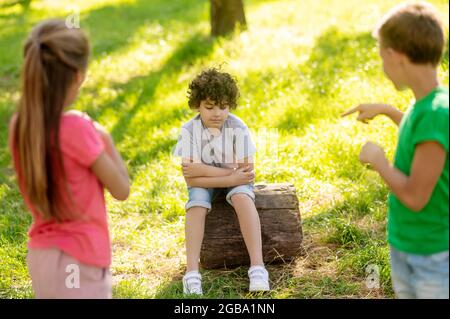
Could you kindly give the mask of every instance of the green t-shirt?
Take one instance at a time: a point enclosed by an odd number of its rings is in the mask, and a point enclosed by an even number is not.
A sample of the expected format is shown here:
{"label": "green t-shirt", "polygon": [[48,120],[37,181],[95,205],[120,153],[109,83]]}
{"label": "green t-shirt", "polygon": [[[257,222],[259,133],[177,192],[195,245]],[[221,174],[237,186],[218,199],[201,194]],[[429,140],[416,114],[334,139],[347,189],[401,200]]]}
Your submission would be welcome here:
{"label": "green t-shirt", "polygon": [[392,192],[389,196],[388,233],[388,242],[398,250],[414,254],[427,255],[444,251],[449,249],[449,157],[448,153],[449,139],[449,94],[447,88],[441,87],[435,89],[426,96],[419,100],[406,111],[400,124],[397,148],[394,162],[394,166],[405,174],[409,176],[414,156],[416,145],[423,142],[430,141],[438,142],[445,150],[447,154],[445,165],[429,201],[421,211],[415,212],[404,206]]}

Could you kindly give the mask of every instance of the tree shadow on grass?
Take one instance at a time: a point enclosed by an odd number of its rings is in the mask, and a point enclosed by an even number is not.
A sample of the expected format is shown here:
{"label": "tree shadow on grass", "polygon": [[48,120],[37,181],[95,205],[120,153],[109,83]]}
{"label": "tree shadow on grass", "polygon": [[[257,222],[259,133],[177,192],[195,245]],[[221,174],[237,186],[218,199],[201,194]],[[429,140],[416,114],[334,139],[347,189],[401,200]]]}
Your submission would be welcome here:
{"label": "tree shadow on grass", "polygon": [[[140,27],[148,23],[158,23],[164,28],[175,22],[185,24],[189,26],[197,23],[203,19],[207,4],[201,1],[193,0],[173,0],[169,1],[161,0],[139,0],[135,2],[115,5],[108,5],[90,10],[80,12],[80,27],[88,33],[92,49],[91,59],[95,60],[112,53],[127,45],[129,40]],[[9,48],[1,54],[0,75],[5,74],[13,77],[17,81],[19,74],[21,60],[22,44],[34,25],[45,19],[54,18],[56,16],[42,16],[40,11],[35,10],[31,7],[25,14],[13,13],[5,15],[0,14],[0,26],[3,30],[0,40],[0,48]],[[62,13],[58,18],[65,19],[71,12]]]}
{"label": "tree shadow on grass", "polygon": [[374,59],[374,53],[375,41],[369,32],[354,34],[344,34],[334,27],[325,31],[317,40],[308,60],[299,68],[302,75],[303,86],[301,90],[305,95],[305,99],[300,102],[301,108],[294,107],[287,109],[277,127],[283,130],[301,130],[311,123],[325,117],[335,116],[339,110],[335,109],[325,109],[321,106],[328,103],[339,96],[341,83],[352,76],[360,76],[363,69],[365,74],[376,72],[377,64],[372,63]]}
{"label": "tree shadow on grass", "polygon": [[[182,69],[193,65],[200,60],[205,59],[212,54],[214,47],[215,40],[200,33],[195,33],[180,45],[166,61],[161,68],[144,76],[135,77],[124,84],[112,84],[113,89],[123,92],[117,98],[105,105],[96,109],[86,110],[95,118],[99,118],[106,112],[112,111],[122,115],[112,128],[111,133],[116,143],[122,142],[125,137],[130,137],[135,140],[141,137],[131,135],[130,126],[137,114],[144,108],[150,108],[158,89],[159,85],[167,79],[171,79],[178,74]],[[140,124],[149,129],[170,125],[174,121],[182,119],[188,115],[190,109],[176,106],[172,108],[164,108],[153,111],[149,111],[149,119],[143,120]],[[139,146],[140,151],[130,160],[133,166],[144,162],[149,156],[153,158],[158,152],[169,151],[174,142],[171,136],[166,136],[155,141],[147,142],[143,145],[141,139]],[[131,105],[128,101],[130,96],[134,96],[134,101]],[[181,101],[180,104],[185,104],[185,101]]]}
{"label": "tree shadow on grass", "polygon": [[[348,276],[340,278],[336,278],[330,273],[311,270],[303,275],[298,275],[299,267],[295,262],[291,263],[272,265],[265,265],[270,275],[271,291],[265,292],[249,292],[249,281],[247,273],[248,266],[238,267],[233,269],[201,270],[203,294],[202,296],[188,295],[183,294],[182,276],[184,272],[183,268],[179,268],[179,274],[168,280],[160,285],[153,297],[158,299],[263,299],[280,298],[280,294],[285,298],[350,298],[361,297],[364,293],[361,289],[360,285]],[[299,262],[305,258],[311,258],[310,264],[321,260],[320,257],[310,257],[299,256]],[[319,267],[323,265],[316,265]]]}
{"label": "tree shadow on grass", "polygon": [[[111,132],[116,141],[121,141],[128,128],[128,125],[143,105],[147,105],[152,102],[158,87],[161,81],[178,73],[185,66],[193,65],[199,59],[208,57],[213,52],[213,40],[198,33],[196,33],[180,45],[166,62],[162,68],[146,76],[133,79],[122,88],[124,92],[132,92],[138,89],[140,93],[135,103],[129,111],[116,123]],[[162,121],[167,122],[172,121],[174,117],[184,115],[184,113],[179,111],[175,111],[170,114],[162,112],[161,116],[154,119],[152,124],[160,124]]]}
{"label": "tree shadow on grass", "polygon": [[304,231],[314,241],[314,245],[332,249],[337,257],[337,273],[364,282],[366,278],[366,267],[371,264],[379,266],[381,291],[386,296],[392,296],[392,287],[390,282],[389,261],[386,251],[388,244],[386,238],[386,217],[385,206],[388,189],[379,184],[374,183],[347,196],[344,200],[327,207],[311,216],[302,217],[302,223]]}
{"label": "tree shadow on grass", "polygon": [[198,23],[202,18],[206,4],[201,1],[191,0],[173,0],[169,1],[163,0],[140,0],[127,4],[111,5],[92,10],[81,16],[81,27],[90,31],[90,35],[93,45],[93,59],[97,59],[106,54],[110,54],[118,49],[127,45],[130,38],[140,26],[150,23],[159,23],[164,29],[174,22],[186,24],[187,26]]}
{"label": "tree shadow on grass", "polygon": [[0,240],[16,244],[22,244],[27,240],[26,231],[30,224],[32,219],[25,205],[15,180],[15,173],[10,167],[0,167],[0,201],[2,204],[2,210],[0,214]]}
{"label": "tree shadow on grass", "polygon": [[[189,25],[195,24],[202,20],[206,4],[200,1],[192,0],[174,0],[169,2],[164,0],[141,0],[129,4],[109,5],[81,13],[80,26],[90,33],[90,38],[93,49],[92,58],[97,59],[106,54],[110,54],[127,45],[127,42],[140,26],[150,22],[156,22],[165,28],[174,22]],[[4,27],[0,40],[0,48],[9,48],[0,54],[2,61],[0,65],[0,89],[15,91],[18,89],[20,64],[22,59],[22,44],[34,24],[45,18],[38,18],[32,8],[29,13],[23,14],[16,13],[5,16],[0,15],[0,27]],[[162,69],[145,77],[135,79],[122,88],[129,89],[142,88],[142,92],[134,108],[124,116],[114,129],[112,134],[120,140],[125,132],[126,126],[121,126],[131,120],[142,104],[151,100],[162,76],[175,72],[182,67],[181,61],[186,58],[186,63],[194,62],[197,56],[211,51],[212,45],[210,40],[196,33],[181,46]],[[0,165],[4,165],[10,159],[6,145],[7,137],[7,124],[15,106],[11,103],[10,107],[0,109],[0,139],[0,150],[5,150],[0,157]],[[167,118],[185,115],[175,111],[169,114]],[[196,50],[196,46],[201,46],[201,50]]]}
{"label": "tree shadow on grass", "polygon": [[326,30],[317,40],[308,60],[305,64],[308,68],[309,74],[312,82],[308,92],[319,96],[332,94],[336,86],[335,84],[337,80],[345,78],[359,70],[364,69],[367,73],[372,72],[374,66],[368,65],[375,56],[373,50],[376,44],[376,40],[372,36],[370,32],[366,32],[354,34],[345,34],[333,27]]}
{"label": "tree shadow on grass", "polygon": [[0,169],[0,201],[2,205],[0,215],[0,259],[2,260],[0,264],[0,298],[31,298],[33,295],[26,264],[27,243],[28,239],[27,232],[32,220],[31,216],[27,211],[24,204],[15,182],[13,180],[11,170]]}

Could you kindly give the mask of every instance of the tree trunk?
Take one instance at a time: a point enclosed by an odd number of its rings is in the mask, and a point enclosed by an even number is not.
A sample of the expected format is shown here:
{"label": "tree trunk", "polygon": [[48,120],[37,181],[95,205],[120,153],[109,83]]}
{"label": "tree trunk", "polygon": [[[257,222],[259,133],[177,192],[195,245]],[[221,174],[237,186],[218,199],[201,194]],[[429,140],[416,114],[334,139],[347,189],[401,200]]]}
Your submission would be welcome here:
{"label": "tree trunk", "polygon": [[210,0],[211,12],[211,32],[212,36],[222,36],[227,34],[233,31],[235,27],[238,23],[245,27],[246,23],[243,2],[242,0]]}
{"label": "tree trunk", "polygon": [[[260,218],[264,263],[286,262],[299,255],[301,249],[302,233],[300,215],[296,193],[294,186],[289,184],[271,184],[267,185],[255,185],[256,205]],[[202,267],[207,269],[224,268],[242,265],[249,265],[250,261],[246,247],[239,227],[239,223],[234,209],[225,201],[224,193],[214,200],[211,212],[206,216],[205,231],[200,260]]]}

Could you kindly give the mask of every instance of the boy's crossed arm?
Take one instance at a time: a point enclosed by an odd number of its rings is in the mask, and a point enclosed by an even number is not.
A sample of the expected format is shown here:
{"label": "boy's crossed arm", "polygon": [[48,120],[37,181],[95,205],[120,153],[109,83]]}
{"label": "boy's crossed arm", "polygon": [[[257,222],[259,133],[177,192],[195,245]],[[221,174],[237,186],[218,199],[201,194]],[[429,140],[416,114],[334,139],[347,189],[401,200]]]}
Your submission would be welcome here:
{"label": "boy's crossed arm", "polygon": [[230,168],[223,168],[205,164],[201,163],[195,163],[188,159],[183,159],[182,164],[182,169],[184,177],[190,178],[199,177],[221,177],[231,175],[234,170]]}
{"label": "boy's crossed arm", "polygon": [[182,163],[182,171],[187,185],[191,187],[214,188],[223,188],[230,187],[252,183],[254,179],[253,163],[249,163],[252,159],[246,158],[240,163],[238,163],[239,167],[237,169],[217,167],[200,163],[193,163],[192,159],[183,158]]}

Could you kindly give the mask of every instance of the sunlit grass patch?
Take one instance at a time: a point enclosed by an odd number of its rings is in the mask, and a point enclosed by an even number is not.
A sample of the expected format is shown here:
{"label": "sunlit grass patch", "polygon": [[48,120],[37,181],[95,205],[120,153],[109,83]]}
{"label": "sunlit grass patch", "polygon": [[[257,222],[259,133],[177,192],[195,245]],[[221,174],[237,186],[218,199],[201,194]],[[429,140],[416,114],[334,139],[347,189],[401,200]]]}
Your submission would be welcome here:
{"label": "sunlit grass patch", "polygon": [[[115,298],[183,298],[181,279],[185,269],[184,221],[187,192],[178,161],[170,155],[182,124],[196,114],[187,107],[186,93],[188,84],[198,72],[207,67],[220,67],[237,78],[241,94],[236,114],[248,124],[258,148],[255,165],[257,183],[292,183],[296,187],[303,226],[303,253],[288,264],[268,265],[273,291],[263,294],[249,294],[247,267],[223,270],[202,270],[205,298],[393,298],[389,274],[389,254],[386,239],[386,202],[388,190],[376,173],[359,163],[358,154],[365,141],[372,140],[382,145],[391,160],[396,146],[397,128],[386,118],[377,118],[367,125],[355,121],[355,116],[342,119],[339,115],[349,108],[365,102],[387,102],[405,111],[413,97],[411,92],[398,92],[384,76],[375,40],[371,36],[371,31],[382,14],[400,1],[283,0],[279,1],[250,0],[245,2],[248,28],[220,39],[209,38],[209,9],[207,1],[189,0],[85,0],[77,1],[81,26],[91,38],[92,52],[88,76],[74,107],[87,112],[109,130],[129,168],[132,184],[130,198],[125,202],[117,202],[107,195],[107,200],[113,250],[112,272]],[[0,13],[0,47],[8,49],[0,52],[0,216],[0,298],[33,297],[25,263],[27,230],[31,222],[13,179],[7,142],[7,124],[18,98],[22,43],[32,26],[42,19],[56,16],[62,18],[73,12],[72,1],[34,0],[29,12],[24,15],[18,6]],[[380,272],[380,289],[368,289],[366,283],[368,265],[378,265]],[[448,46],[439,70],[444,84],[448,84]],[[432,1],[442,13],[448,29],[448,1]]]}

